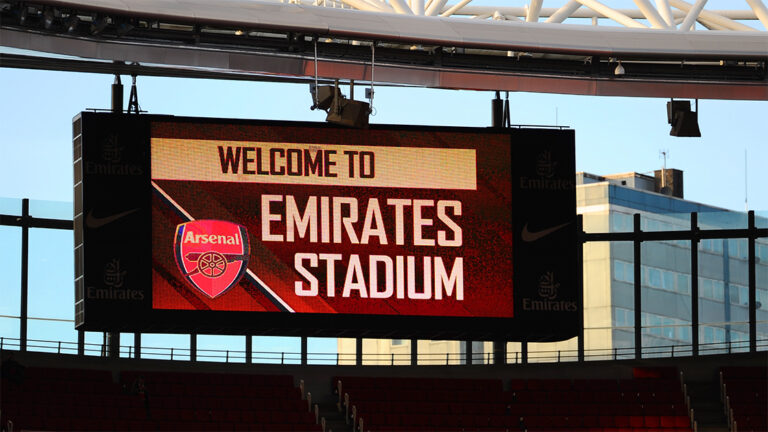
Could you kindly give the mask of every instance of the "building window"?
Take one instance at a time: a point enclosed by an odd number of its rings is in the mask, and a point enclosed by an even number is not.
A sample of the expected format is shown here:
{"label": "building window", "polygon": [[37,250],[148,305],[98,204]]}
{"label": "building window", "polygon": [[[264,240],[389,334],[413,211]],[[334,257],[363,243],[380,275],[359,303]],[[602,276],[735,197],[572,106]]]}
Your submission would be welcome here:
{"label": "building window", "polygon": [[690,325],[688,326],[680,326],[676,328],[676,339],[687,342],[691,342],[692,338],[691,335],[691,330]]}
{"label": "building window", "polygon": [[625,232],[633,230],[633,217],[627,214],[615,212],[613,212],[610,217],[611,219],[611,232]]}
{"label": "building window", "polygon": [[648,268],[647,275],[648,286],[655,288],[662,288],[662,283],[661,274],[660,270],[653,268]]}
{"label": "building window", "polygon": [[[701,249],[705,251],[712,252],[718,254],[723,254],[723,239],[708,239],[701,242]],[[735,248],[731,253],[735,252]]]}
{"label": "building window", "polygon": [[633,312],[634,311],[618,307],[614,309],[614,327],[630,327],[634,325],[634,319]]}
{"label": "building window", "polygon": [[760,244],[756,245],[756,257],[761,261],[768,261],[768,245],[758,245]]}
{"label": "building window", "polygon": [[742,239],[728,239],[729,252],[729,256],[734,258],[743,259],[748,259],[748,245],[746,241]]}
{"label": "building window", "polygon": [[618,260],[614,260],[614,279],[618,281],[630,283],[634,283],[634,269],[632,264],[630,263]]}

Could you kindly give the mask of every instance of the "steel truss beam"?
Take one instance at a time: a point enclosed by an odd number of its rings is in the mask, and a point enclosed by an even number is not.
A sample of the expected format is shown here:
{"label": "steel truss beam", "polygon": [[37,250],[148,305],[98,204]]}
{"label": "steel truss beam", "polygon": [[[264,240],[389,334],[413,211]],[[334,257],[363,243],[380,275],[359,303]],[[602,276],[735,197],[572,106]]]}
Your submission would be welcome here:
{"label": "steel truss beam", "polygon": [[[761,0],[750,0],[750,10],[716,11],[703,9],[705,1],[657,0],[655,8],[648,0],[635,0],[638,10],[613,9],[596,0],[570,0],[558,8],[543,8],[538,0],[524,7],[498,7],[491,11],[468,5],[469,0],[451,5],[442,0],[419,2],[399,0],[357,0],[378,11],[366,12],[344,8],[335,0],[315,0],[316,6],[303,5],[300,0],[286,3],[233,0],[215,5],[199,0],[176,0],[171,7],[167,1],[138,0],[126,5],[109,0],[77,1],[38,0],[34,3],[0,0],[0,45],[8,47],[86,59],[90,64],[77,67],[118,70],[123,66],[109,65],[115,61],[151,66],[154,74],[198,76],[213,75],[234,79],[302,80],[314,76],[314,55],[310,47],[318,40],[318,75],[324,79],[371,81],[371,43],[376,45],[376,80],[383,83],[457,89],[500,90],[595,95],[768,100],[766,69],[768,58],[768,35],[740,22],[746,19],[758,23],[765,13]],[[0,66],[58,68],[76,67],[59,59],[7,58]],[[631,27],[554,24],[589,16],[615,20]],[[459,12],[484,12],[492,21],[445,18]],[[685,31],[685,24],[695,19],[710,28],[730,31]],[[620,76],[613,75],[619,59],[626,73]]]}

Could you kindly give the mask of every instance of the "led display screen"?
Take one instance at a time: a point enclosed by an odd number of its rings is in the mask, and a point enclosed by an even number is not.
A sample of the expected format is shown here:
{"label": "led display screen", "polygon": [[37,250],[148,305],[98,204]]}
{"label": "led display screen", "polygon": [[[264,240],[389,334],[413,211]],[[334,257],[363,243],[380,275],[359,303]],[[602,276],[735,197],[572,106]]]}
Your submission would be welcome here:
{"label": "led display screen", "polygon": [[[98,245],[109,226],[90,227],[84,222],[82,299],[84,328],[112,326],[184,331],[267,334],[373,334],[460,337],[485,335],[516,339],[556,340],[575,335],[574,318],[581,309],[575,285],[575,197],[572,131],[524,129],[487,129],[375,126],[365,130],[306,123],[266,122],[82,113],[80,137],[83,155],[79,170],[85,178],[81,214],[104,218],[116,217],[112,244]],[[101,189],[126,189],[120,200],[111,201]],[[125,251],[123,259],[89,249],[89,245],[106,250]],[[132,289],[132,300],[114,293]]]}

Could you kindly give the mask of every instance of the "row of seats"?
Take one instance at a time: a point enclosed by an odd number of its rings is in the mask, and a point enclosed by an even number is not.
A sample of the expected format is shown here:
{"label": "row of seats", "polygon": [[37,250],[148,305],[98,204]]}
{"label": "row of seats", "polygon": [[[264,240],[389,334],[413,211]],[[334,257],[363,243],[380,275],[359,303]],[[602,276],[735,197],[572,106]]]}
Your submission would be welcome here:
{"label": "row of seats", "polygon": [[584,390],[595,391],[627,391],[631,390],[640,391],[654,390],[664,383],[676,383],[676,377],[663,377],[661,378],[612,379],[518,379],[513,379],[509,381],[509,390],[551,390],[564,391],[571,390],[580,391]]}
{"label": "row of seats", "polygon": [[293,387],[293,378],[289,375],[262,375],[240,374],[205,373],[193,372],[189,373],[181,372],[139,371],[122,371],[119,379],[123,382],[130,382],[140,377],[152,382],[168,384],[188,384],[191,382],[201,386],[212,387],[224,386],[263,387]]}
{"label": "row of seats", "polygon": [[[82,418],[78,419],[33,419],[24,423],[24,430],[34,430],[38,431],[53,430],[98,431],[116,430],[121,431],[263,431],[268,432],[273,431],[316,432],[320,430],[318,426],[312,425],[284,424],[256,423],[232,423],[228,422],[212,423],[203,423],[195,421],[185,421],[176,419],[167,421],[159,420],[136,420],[118,421]],[[19,427],[19,423],[15,421],[14,426],[15,430]]]}
{"label": "row of seats", "polygon": [[768,367],[761,367],[725,367],[721,368],[721,374],[724,379],[737,379],[758,380],[765,381],[768,377]]}
{"label": "row of seats", "polygon": [[308,409],[299,389],[293,386],[293,378],[286,375],[271,376],[240,374],[219,374],[148,372],[122,372],[119,382],[113,382],[112,372],[68,369],[21,368],[23,373],[2,379],[2,421],[12,420],[16,429],[55,430],[256,430],[317,431],[321,429]]}
{"label": "row of seats", "polygon": [[732,431],[745,432],[768,431],[768,367],[725,367],[720,370],[721,390],[726,409],[726,413]]}
{"label": "row of seats", "polygon": [[[201,388],[206,388],[206,397],[224,398],[241,397],[246,396],[257,399],[264,399],[271,398],[284,399],[300,396],[299,389],[292,387],[278,386],[218,385],[220,386],[208,385],[203,385],[199,383],[191,382],[184,384],[171,384],[160,382],[156,382],[146,378],[145,383],[145,389],[147,393],[160,396],[189,395],[198,394]],[[130,389],[132,381],[123,381],[126,388]]]}
{"label": "row of seats", "polygon": [[[690,428],[653,428],[605,427],[591,427],[589,428],[567,428],[566,430],[577,432],[683,432],[690,431]],[[374,427],[370,428],[366,425],[364,430],[374,432],[431,432],[435,431],[435,426],[387,426],[386,428]],[[519,425],[512,428],[506,427],[472,427],[470,430],[474,432],[506,432],[522,430]],[[440,432],[467,432],[468,428],[456,426],[439,427]],[[536,428],[525,427],[525,430],[532,432],[544,432],[554,430],[550,427]]]}
{"label": "row of seats", "polygon": [[365,416],[365,426],[370,427],[377,427],[385,429],[390,426],[424,426],[433,425],[439,428],[453,426],[460,426],[469,428],[484,427],[497,428],[501,427],[512,428],[519,426],[521,418],[527,428],[549,428],[556,429],[589,428],[644,428],[648,429],[665,428],[690,430],[690,420],[686,415],[674,416],[587,416],[573,415],[569,416],[561,415],[531,416],[508,415],[504,416],[465,415],[458,415],[453,413],[433,414],[397,414],[377,412],[373,411]]}
{"label": "row of seats", "polygon": [[403,381],[384,378],[337,377],[335,380],[341,403],[347,403],[349,411],[353,405],[356,418],[364,420],[365,429],[384,430],[413,427],[418,428],[434,425],[441,429],[453,427],[488,429],[503,428],[518,428],[521,417],[529,430],[625,429],[691,431],[691,424],[679,381],[666,377],[625,380],[512,380],[507,391],[502,388],[504,383],[500,380],[482,383],[491,390],[484,392],[476,391],[480,384],[475,380],[451,380],[450,390],[435,390],[428,387],[418,388],[413,385],[401,385]]}
{"label": "row of seats", "polygon": [[273,424],[284,423],[289,424],[314,422],[314,416],[306,410],[286,410],[282,406],[277,410],[229,410],[202,408],[193,409],[189,408],[163,408],[139,406],[90,407],[83,405],[74,407],[62,405],[46,405],[30,404],[25,400],[20,403],[15,401],[8,401],[3,403],[3,411],[11,418],[27,418],[44,417],[56,419],[69,418],[87,418],[103,420],[128,420],[149,418],[155,420],[170,420],[175,419],[204,422],[217,422],[221,421],[238,423],[242,422],[249,423],[259,422]]}
{"label": "row of seats", "polygon": [[[352,388],[364,388],[368,386],[372,379],[378,383],[384,383],[388,386],[405,390],[428,390],[441,391],[445,390],[484,391],[503,391],[502,381],[495,379],[461,379],[439,378],[407,378],[395,377],[379,378],[348,376],[343,378],[344,386]],[[334,382],[337,382],[340,378],[336,377]]]}
{"label": "row of seats", "polygon": [[[676,381],[667,385],[660,385],[658,389],[654,390],[643,390],[643,391],[631,389],[623,390],[596,390],[592,391],[588,390],[576,391],[571,390],[525,391],[520,390],[507,392],[508,397],[515,401],[522,402],[564,402],[577,400],[589,403],[673,403],[679,399],[678,391],[674,391],[679,385]],[[672,391],[665,390],[672,389]]]}
{"label": "row of seats", "polygon": [[610,404],[583,404],[579,402],[561,403],[540,403],[536,404],[522,403],[478,403],[474,401],[469,401],[445,403],[400,401],[392,402],[369,401],[354,399],[353,401],[359,411],[363,412],[378,411],[408,414],[442,414],[446,412],[471,415],[506,415],[510,414],[531,415],[577,415],[596,416],[620,412],[626,415],[647,415],[668,416],[687,415],[687,410],[682,403],[677,405],[671,404],[630,405]]}

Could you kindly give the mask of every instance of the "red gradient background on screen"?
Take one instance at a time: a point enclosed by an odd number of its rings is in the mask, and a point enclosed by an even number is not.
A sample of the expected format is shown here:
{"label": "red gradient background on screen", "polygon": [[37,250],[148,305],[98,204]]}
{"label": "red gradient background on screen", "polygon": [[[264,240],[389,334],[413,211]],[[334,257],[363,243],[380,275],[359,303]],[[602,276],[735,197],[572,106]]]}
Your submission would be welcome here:
{"label": "red gradient background on screen", "polygon": [[[508,135],[445,131],[391,130],[359,130],[305,127],[170,123],[154,123],[152,129],[154,194],[152,199],[153,249],[153,305],[154,309],[250,311],[464,317],[513,317],[510,145]],[[247,273],[238,283],[221,295],[210,299],[186,282],[174,260],[174,234],[178,224],[198,219],[224,220],[246,227],[251,245]],[[219,148],[262,147],[266,165],[267,148],[301,148],[311,144],[312,151],[337,150],[335,171],[346,173],[348,158],[343,152],[354,147],[375,154],[375,174],[364,180],[342,175],[336,178],[313,179],[309,176],[237,176],[222,173]],[[311,213],[316,217],[316,238],[287,223],[287,208],[289,199],[301,217]],[[162,160],[156,159],[156,149],[167,144],[172,151],[162,151]],[[357,220],[349,205],[353,201],[357,206]],[[328,203],[326,214],[321,210],[323,201]],[[329,263],[333,264],[333,275],[328,275]],[[461,155],[462,160],[453,162],[453,155]],[[372,271],[371,255],[378,264]],[[335,280],[332,290],[328,286],[329,278]],[[310,201],[317,211],[308,211]],[[420,217],[413,214],[419,206]]]}

